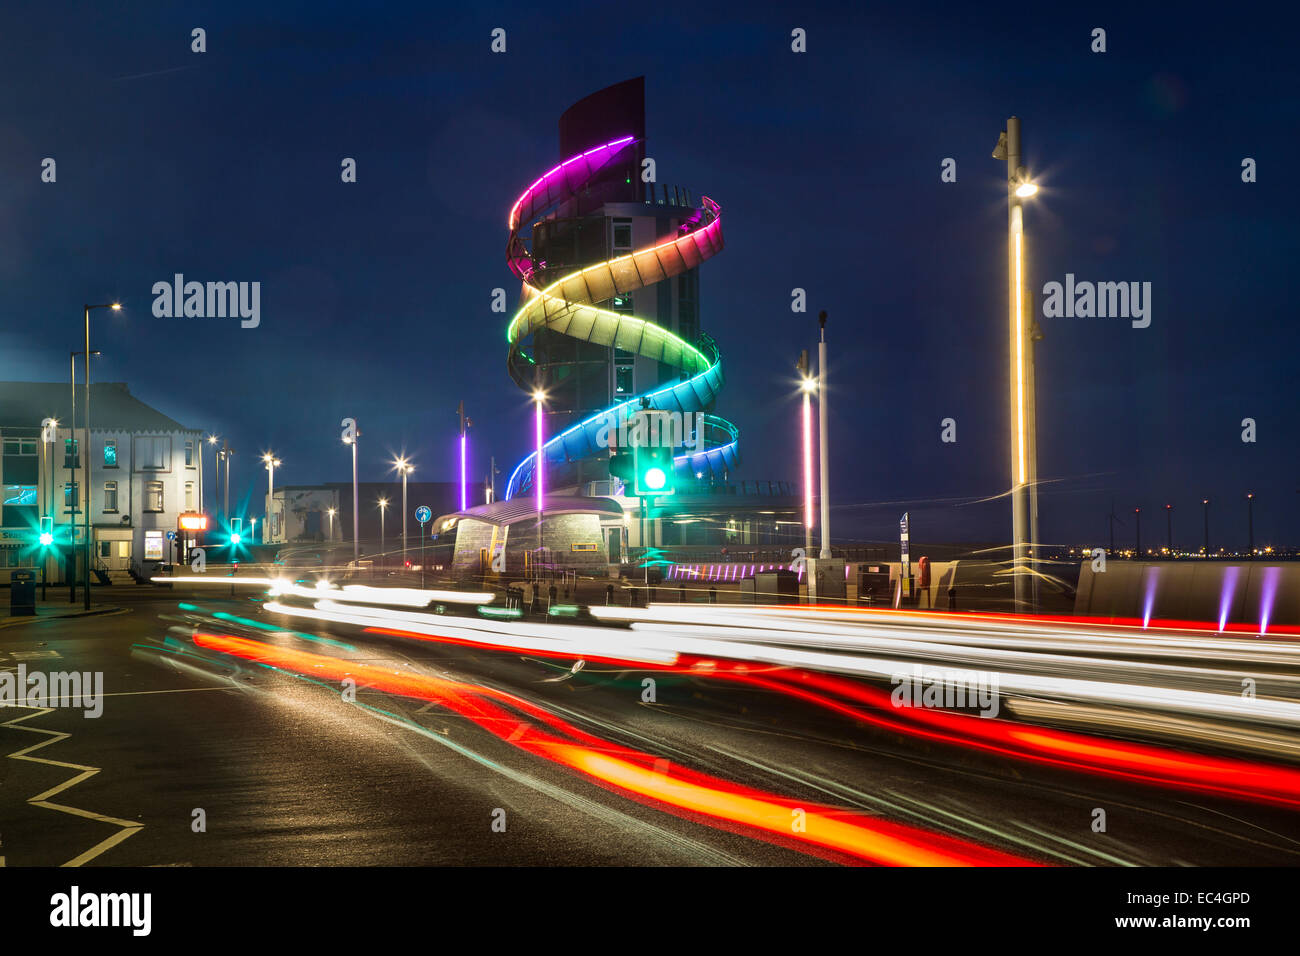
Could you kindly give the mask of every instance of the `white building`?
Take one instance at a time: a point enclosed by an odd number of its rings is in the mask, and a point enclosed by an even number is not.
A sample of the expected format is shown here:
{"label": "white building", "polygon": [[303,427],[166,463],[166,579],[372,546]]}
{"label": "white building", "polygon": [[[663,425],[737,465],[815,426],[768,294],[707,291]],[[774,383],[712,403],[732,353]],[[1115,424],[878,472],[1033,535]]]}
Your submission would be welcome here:
{"label": "white building", "polygon": [[[201,510],[203,479],[198,430],[189,429],[131,395],[125,383],[91,384],[91,427],[88,449],[84,428],[84,387],[76,388],[77,435],[70,428],[73,397],[69,383],[0,382],[0,548],[0,584],[8,577],[7,568],[40,566],[41,554],[32,547],[42,517],[53,516],[55,551],[46,552],[51,580],[64,576],[58,555],[75,541],[80,561],[88,491],[94,568],[121,579],[128,570],[147,571],[151,562],[172,559],[167,532],[176,532],[180,512]],[[52,418],[58,426],[42,428]]]}

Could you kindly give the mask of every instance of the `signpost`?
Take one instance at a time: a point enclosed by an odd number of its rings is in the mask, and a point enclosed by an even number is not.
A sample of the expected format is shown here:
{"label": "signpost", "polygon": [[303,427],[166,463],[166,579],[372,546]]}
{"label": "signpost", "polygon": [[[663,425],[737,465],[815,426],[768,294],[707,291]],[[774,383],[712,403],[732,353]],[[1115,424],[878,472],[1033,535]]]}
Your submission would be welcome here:
{"label": "signpost", "polygon": [[904,598],[910,600],[911,592],[909,551],[909,513],[904,513],[900,521],[900,544],[901,548],[900,579],[900,605]]}
{"label": "signpost", "polygon": [[425,584],[425,544],[424,527],[431,517],[431,511],[429,507],[421,505],[416,509],[415,516],[420,525],[421,553],[421,587],[424,588]]}

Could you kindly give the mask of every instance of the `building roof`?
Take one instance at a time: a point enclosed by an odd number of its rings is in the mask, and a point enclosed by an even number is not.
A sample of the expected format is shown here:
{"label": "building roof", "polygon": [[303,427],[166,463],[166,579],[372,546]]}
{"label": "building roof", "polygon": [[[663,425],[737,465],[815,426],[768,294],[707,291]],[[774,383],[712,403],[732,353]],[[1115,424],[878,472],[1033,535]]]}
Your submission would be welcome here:
{"label": "building roof", "polygon": [[[184,426],[131,395],[126,382],[91,383],[92,431],[166,432],[197,431]],[[54,417],[63,425],[70,423],[72,407],[70,383],[20,382],[0,382],[0,429],[20,427],[38,429],[45,418]],[[78,405],[84,396],[84,386],[77,385]],[[79,421],[85,409],[79,409]]]}
{"label": "building roof", "polygon": [[[537,514],[536,499],[532,497],[520,497],[472,507],[464,511],[441,516],[435,524],[435,528],[451,518],[464,519],[475,519],[500,526],[508,525],[526,519],[535,519]],[[605,497],[565,496],[548,496],[545,500],[545,516],[552,516],[574,514],[595,514],[604,519],[621,519],[624,513],[623,508],[615,499]]]}

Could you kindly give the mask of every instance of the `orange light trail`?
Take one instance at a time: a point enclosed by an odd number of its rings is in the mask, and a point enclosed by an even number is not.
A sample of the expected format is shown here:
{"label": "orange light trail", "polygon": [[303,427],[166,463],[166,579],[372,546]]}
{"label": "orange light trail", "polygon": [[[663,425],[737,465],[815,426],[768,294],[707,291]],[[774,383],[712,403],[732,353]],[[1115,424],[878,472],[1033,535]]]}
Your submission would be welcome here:
{"label": "orange light trail", "polygon": [[[194,640],[198,646],[309,677],[338,681],[347,678],[378,690],[439,704],[468,718],[493,735],[525,751],[563,765],[611,788],[705,818],[712,825],[741,825],[759,838],[778,837],[781,844],[804,844],[884,865],[945,866],[1037,866],[1033,861],[953,837],[906,825],[853,815],[853,811],[784,798],[673,765],[650,754],[626,748],[590,735],[519,697],[494,689],[425,675],[413,674],[230,636],[195,633]],[[551,731],[511,714],[502,703],[551,727]]]}
{"label": "orange light trail", "polygon": [[[586,660],[665,673],[748,683],[893,732],[1059,768],[1157,786],[1177,788],[1300,808],[1300,770],[1237,759],[1206,756],[927,707],[894,706],[889,692],[851,680],[789,667],[681,655],[677,666],[582,656]],[[368,632],[438,643],[470,645],[498,651],[511,651],[509,647],[385,628],[367,628]],[[518,648],[519,653],[576,660],[581,655]],[[870,712],[827,693],[872,707]]]}

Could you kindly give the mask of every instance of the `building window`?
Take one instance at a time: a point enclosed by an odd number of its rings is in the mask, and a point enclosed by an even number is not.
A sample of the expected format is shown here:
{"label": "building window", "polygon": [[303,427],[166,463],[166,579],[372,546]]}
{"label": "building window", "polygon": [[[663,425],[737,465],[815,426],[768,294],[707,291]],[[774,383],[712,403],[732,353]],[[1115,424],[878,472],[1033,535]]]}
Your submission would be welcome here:
{"label": "building window", "polygon": [[78,482],[70,481],[64,485],[64,507],[66,512],[79,512],[79,507],[80,497],[78,487]]}
{"label": "building window", "polygon": [[3,442],[3,453],[5,457],[16,456],[35,456],[37,452],[36,445],[36,439],[18,438],[5,438]]}
{"label": "building window", "polygon": [[108,541],[99,541],[99,554],[101,558],[109,558],[113,555],[111,553],[112,547],[112,542]]}
{"label": "building window", "polygon": [[104,506],[103,511],[115,514],[118,510],[118,483],[115,481],[108,481],[104,483]]}
{"label": "building window", "polygon": [[0,502],[5,506],[35,506],[37,502],[37,485],[3,485],[3,498]]}
{"label": "building window", "polygon": [[105,440],[103,455],[104,468],[114,468],[118,467],[117,451],[117,445],[115,440]]}
{"label": "building window", "polygon": [[615,389],[616,395],[622,396],[632,394],[634,390],[634,368],[631,366],[617,366],[615,372]]}
{"label": "building window", "polygon": [[195,483],[191,481],[185,483],[185,509],[188,511],[195,511]]}
{"label": "building window", "polygon": [[632,247],[632,220],[625,218],[614,218],[612,222],[612,248],[615,253],[623,253],[630,252]]}
{"label": "building window", "polygon": [[164,509],[164,485],[162,481],[145,481],[144,496],[144,512],[161,513]]}
{"label": "building window", "polygon": [[134,438],[136,470],[141,471],[165,471],[170,469],[170,436],[138,436]]}
{"label": "building window", "polygon": [[195,467],[195,444],[193,440],[187,440],[185,443],[185,466],[189,468]]}
{"label": "building window", "polygon": [[65,454],[64,469],[71,469],[80,465],[79,458],[79,439],[73,438],[65,439]]}

